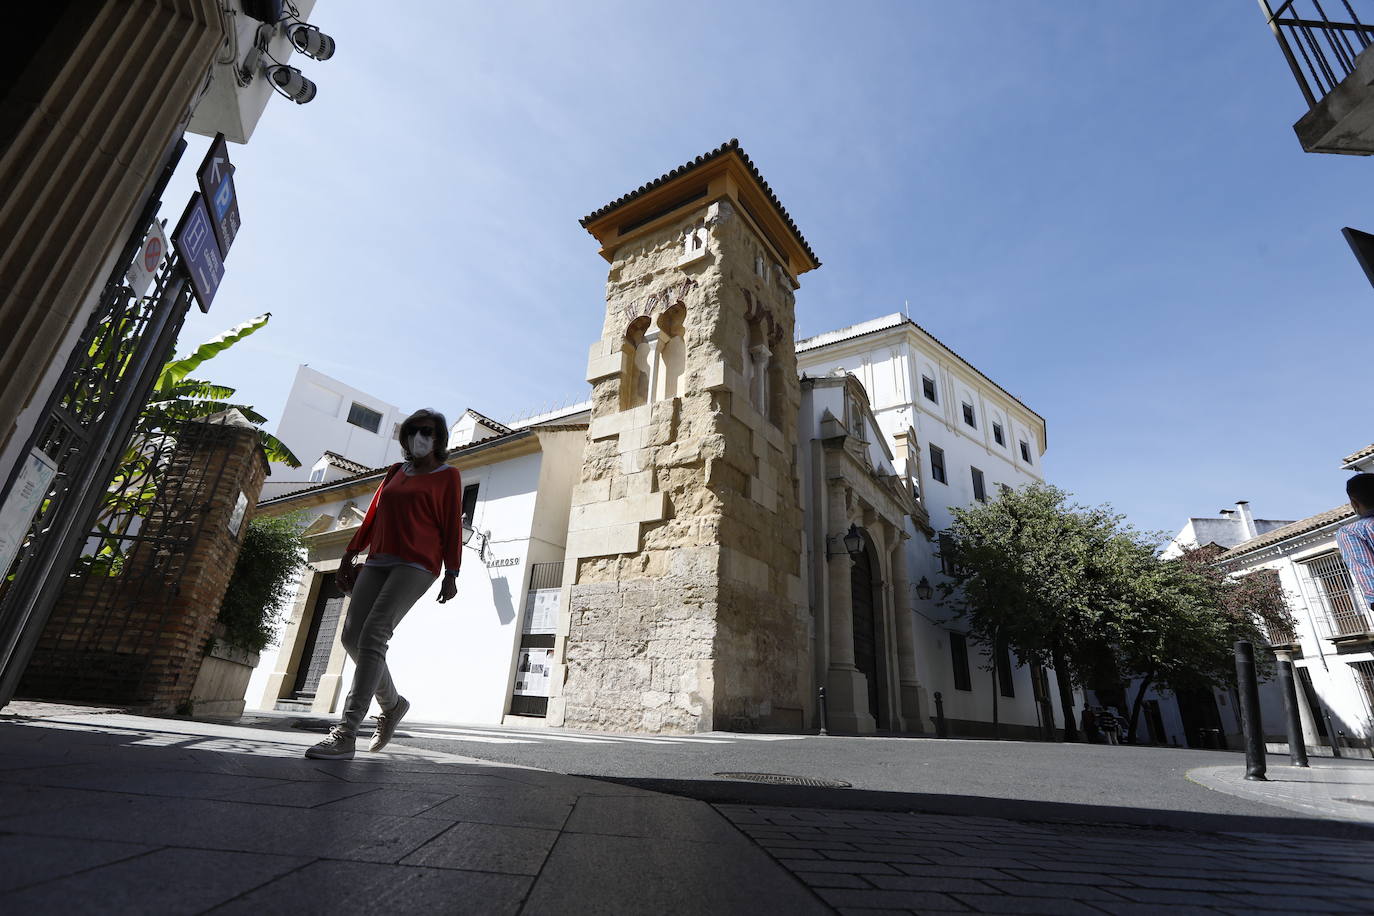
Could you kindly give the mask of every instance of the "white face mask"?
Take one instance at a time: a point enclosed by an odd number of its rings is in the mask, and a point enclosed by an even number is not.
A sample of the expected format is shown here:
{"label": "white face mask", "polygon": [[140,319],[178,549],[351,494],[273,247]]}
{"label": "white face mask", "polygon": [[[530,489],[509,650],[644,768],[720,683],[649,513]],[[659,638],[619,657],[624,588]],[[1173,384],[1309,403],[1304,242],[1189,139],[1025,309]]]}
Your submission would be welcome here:
{"label": "white face mask", "polygon": [[414,433],[409,440],[409,450],[413,458],[419,459],[429,456],[433,450],[434,444],[433,437],[419,433]]}

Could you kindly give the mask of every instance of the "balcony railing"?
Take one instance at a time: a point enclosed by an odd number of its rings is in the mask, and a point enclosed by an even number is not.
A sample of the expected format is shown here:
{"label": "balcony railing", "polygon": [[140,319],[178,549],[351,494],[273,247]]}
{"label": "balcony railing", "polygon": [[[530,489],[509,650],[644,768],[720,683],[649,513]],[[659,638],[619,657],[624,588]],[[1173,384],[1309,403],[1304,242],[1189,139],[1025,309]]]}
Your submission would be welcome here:
{"label": "balcony railing", "polygon": [[1292,626],[1275,623],[1267,623],[1265,627],[1268,640],[1271,647],[1277,649],[1287,649],[1299,646],[1299,640],[1295,631]]}
{"label": "balcony railing", "polygon": [[1289,0],[1273,8],[1269,0],[1258,1],[1308,104],[1311,109],[1355,69],[1355,58],[1374,41],[1374,26],[1361,21],[1355,10],[1356,5],[1365,8],[1368,21],[1374,24],[1374,5],[1368,0]]}
{"label": "balcony railing", "polygon": [[1344,641],[1366,636],[1374,636],[1374,616],[1356,586],[1346,565],[1338,552],[1333,551],[1302,562],[1305,572],[1302,581],[1310,606],[1315,610],[1323,637],[1332,640]]}
{"label": "balcony railing", "polygon": [[1358,605],[1347,605],[1342,607],[1328,607],[1326,614],[1321,618],[1320,622],[1325,638],[1338,641],[1368,637],[1374,638],[1374,615],[1367,609],[1361,610]]}

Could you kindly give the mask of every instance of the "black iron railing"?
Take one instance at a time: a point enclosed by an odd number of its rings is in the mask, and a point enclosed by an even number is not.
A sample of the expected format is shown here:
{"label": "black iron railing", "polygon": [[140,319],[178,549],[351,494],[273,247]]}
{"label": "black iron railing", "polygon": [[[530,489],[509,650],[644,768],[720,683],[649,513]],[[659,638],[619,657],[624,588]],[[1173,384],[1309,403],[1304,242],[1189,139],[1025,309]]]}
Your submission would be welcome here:
{"label": "black iron railing", "polygon": [[1369,22],[1374,23],[1374,3],[1363,0],[1287,0],[1272,8],[1269,0],[1258,1],[1308,104],[1311,109],[1343,79],[1354,71],[1356,57],[1374,41],[1374,26],[1361,21],[1354,7],[1365,7]]}

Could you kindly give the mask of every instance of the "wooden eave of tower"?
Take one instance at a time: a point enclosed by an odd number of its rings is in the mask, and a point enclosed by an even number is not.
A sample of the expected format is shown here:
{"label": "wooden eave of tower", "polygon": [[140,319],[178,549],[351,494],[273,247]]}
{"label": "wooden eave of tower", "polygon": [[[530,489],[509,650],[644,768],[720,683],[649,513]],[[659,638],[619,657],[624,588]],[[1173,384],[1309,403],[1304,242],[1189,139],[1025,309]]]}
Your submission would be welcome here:
{"label": "wooden eave of tower", "polygon": [[729,200],[759,235],[794,281],[797,276],[820,266],[820,262],[772,190],[735,139],[675,169],[584,217],[580,222],[600,243],[602,257],[611,262],[616,251],[631,241],[658,230],[681,217],[685,209],[702,207],[721,200]]}

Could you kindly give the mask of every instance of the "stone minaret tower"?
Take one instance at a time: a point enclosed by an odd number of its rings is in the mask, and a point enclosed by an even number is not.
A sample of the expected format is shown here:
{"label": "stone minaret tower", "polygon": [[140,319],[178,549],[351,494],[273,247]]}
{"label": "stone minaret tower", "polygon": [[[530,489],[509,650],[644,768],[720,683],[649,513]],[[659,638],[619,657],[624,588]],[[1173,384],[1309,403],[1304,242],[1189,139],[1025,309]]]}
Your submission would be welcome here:
{"label": "stone minaret tower", "polygon": [[802,518],[796,474],[796,430],[800,397],[794,345],[794,296],[798,275],[819,266],[813,252],[737,141],[731,141],[583,218],[610,265],[603,332],[590,354],[588,373],[594,405],[580,484],[574,490],[566,556],[563,614],[549,712],[550,722],[592,728],[685,732],[724,729],[800,730],[806,698],[809,617],[801,571]]}

